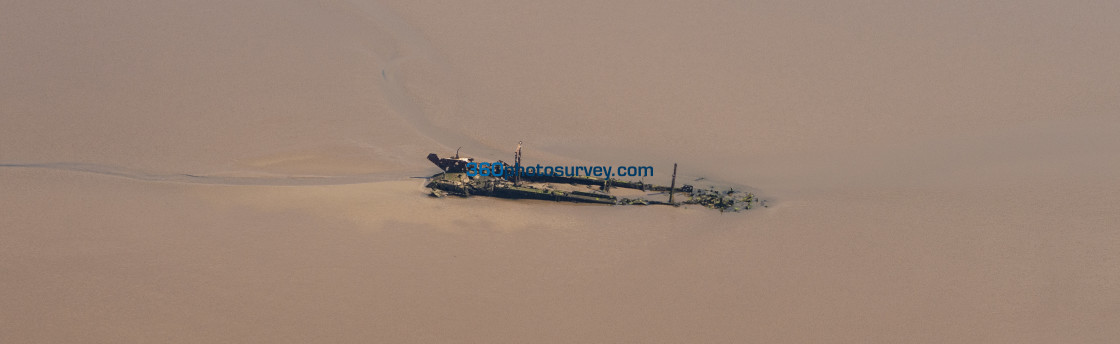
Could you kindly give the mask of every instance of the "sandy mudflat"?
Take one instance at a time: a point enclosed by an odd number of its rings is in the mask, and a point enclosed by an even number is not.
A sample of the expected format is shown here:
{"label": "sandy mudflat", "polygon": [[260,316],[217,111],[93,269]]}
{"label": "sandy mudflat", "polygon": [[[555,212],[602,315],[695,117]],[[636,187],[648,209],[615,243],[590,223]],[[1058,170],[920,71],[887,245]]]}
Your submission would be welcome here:
{"label": "sandy mudflat", "polygon": [[[438,342],[1115,343],[1120,336],[1120,181],[1120,6],[1111,1],[876,3],[862,1],[673,3],[578,1],[545,2],[505,1],[434,3],[407,1],[113,1],[88,2],[38,1],[4,5],[0,15],[0,267],[0,342]],[[517,141],[525,141],[528,164],[654,165],[654,183],[666,183],[674,161],[687,181],[702,177],[756,191],[770,207],[731,215],[698,208],[614,207],[482,199],[429,199],[419,178],[438,171],[423,156],[461,152],[485,160],[509,160]]]}

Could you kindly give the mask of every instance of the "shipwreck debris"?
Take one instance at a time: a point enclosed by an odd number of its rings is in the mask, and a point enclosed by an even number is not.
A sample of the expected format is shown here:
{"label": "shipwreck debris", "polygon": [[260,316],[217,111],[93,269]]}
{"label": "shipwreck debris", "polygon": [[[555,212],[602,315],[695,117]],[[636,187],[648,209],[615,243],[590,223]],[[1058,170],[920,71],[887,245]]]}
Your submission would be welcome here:
{"label": "shipwreck debris", "polygon": [[[514,157],[515,166],[499,161],[493,164],[509,172],[499,176],[467,175],[468,167],[475,159],[461,157],[457,153],[454,157],[441,158],[435,153],[428,154],[427,159],[444,171],[429,177],[426,187],[431,189],[430,196],[440,198],[450,195],[463,197],[483,196],[512,199],[531,199],[615,205],[668,205],[672,206],[697,205],[717,210],[734,212],[750,209],[761,203],[752,193],[745,193],[730,189],[723,191],[712,188],[699,189],[687,184],[677,187],[675,181],[678,167],[675,163],[671,186],[666,186],[614,179],[579,176],[561,176],[526,174],[520,174],[521,152],[520,141]],[[617,188],[650,192],[668,193],[668,201],[654,199],[648,194],[644,197],[623,197],[611,193],[611,188]],[[677,193],[688,196],[686,200],[677,202],[675,197]]]}

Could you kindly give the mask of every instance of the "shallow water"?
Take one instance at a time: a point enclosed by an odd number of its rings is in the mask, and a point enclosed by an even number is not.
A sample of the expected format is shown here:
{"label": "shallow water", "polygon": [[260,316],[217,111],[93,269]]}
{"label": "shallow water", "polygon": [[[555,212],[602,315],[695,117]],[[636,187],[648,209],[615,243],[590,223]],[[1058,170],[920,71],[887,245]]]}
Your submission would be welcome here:
{"label": "shallow water", "polygon": [[[702,4],[489,1],[482,3],[424,4],[410,1],[294,1],[33,3],[9,6],[0,19],[0,71],[0,160],[0,342],[238,342],[242,341],[537,342],[1115,342],[1120,314],[1119,194],[1120,82],[1117,6],[1110,2],[943,2],[927,5],[854,2]],[[477,198],[429,198],[420,178],[439,171],[423,158],[431,152],[510,161],[518,140],[524,142],[526,164],[654,165],[653,183],[667,184],[673,163],[680,163],[682,177],[748,188],[768,200],[769,207],[729,215],[697,207],[613,207]]]}

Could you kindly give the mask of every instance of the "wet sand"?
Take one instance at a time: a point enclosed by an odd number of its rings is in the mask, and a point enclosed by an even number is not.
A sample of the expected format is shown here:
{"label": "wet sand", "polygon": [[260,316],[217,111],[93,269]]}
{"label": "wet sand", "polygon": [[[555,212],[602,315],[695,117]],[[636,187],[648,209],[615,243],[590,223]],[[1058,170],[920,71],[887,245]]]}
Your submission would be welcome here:
{"label": "wet sand", "polygon": [[[499,1],[445,4],[386,1],[268,1],[264,2],[38,2],[7,6],[0,19],[0,120],[0,342],[594,342],[1111,343],[1120,337],[1120,212],[1120,67],[1120,26],[1115,3],[1006,2],[1002,3],[875,4],[866,2],[681,4]],[[526,163],[655,166],[654,183],[667,183],[674,161],[681,164],[682,181],[700,178],[758,191],[770,207],[729,215],[701,208],[587,206],[547,202],[427,197],[420,178],[439,171],[423,158],[428,152],[510,161],[517,141],[525,141]]]}

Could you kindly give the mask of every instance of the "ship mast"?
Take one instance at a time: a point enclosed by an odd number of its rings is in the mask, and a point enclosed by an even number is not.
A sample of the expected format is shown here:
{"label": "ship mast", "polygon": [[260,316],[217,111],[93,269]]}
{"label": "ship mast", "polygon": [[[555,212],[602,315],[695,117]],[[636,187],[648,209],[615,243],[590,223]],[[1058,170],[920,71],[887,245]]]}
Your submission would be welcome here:
{"label": "ship mast", "polygon": [[515,164],[514,169],[516,172],[514,181],[516,186],[520,184],[521,168],[520,166],[521,158],[522,141],[519,141],[517,148],[515,152],[515,159],[514,157]]}

